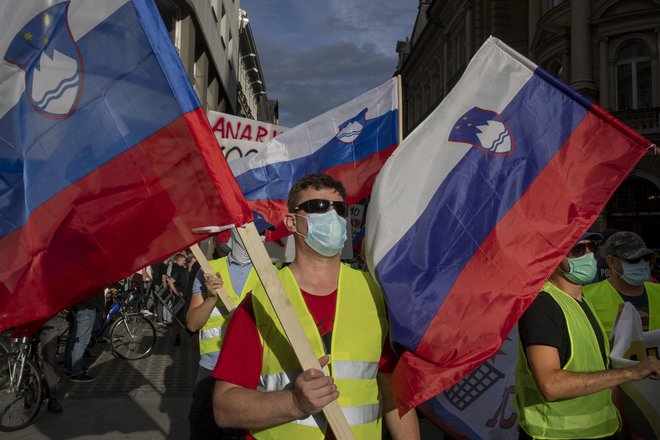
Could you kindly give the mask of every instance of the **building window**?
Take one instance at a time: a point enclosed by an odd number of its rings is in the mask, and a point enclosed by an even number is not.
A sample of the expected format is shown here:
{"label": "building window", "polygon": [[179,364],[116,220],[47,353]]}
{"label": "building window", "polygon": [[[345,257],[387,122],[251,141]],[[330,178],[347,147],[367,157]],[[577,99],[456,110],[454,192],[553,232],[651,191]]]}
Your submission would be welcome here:
{"label": "building window", "polygon": [[618,51],[616,55],[616,85],[617,107],[618,110],[642,109],[651,107],[652,93],[651,85],[652,81],[651,68],[650,49],[646,43],[640,40],[633,40],[623,44]]}

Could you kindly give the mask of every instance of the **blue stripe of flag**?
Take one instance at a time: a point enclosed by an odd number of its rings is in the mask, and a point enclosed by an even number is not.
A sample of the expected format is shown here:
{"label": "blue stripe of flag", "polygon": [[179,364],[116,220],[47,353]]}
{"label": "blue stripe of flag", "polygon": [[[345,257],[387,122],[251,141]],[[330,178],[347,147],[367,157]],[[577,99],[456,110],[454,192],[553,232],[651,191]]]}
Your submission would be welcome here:
{"label": "blue stripe of flag", "polygon": [[[286,200],[292,183],[307,174],[314,172],[321,172],[339,166],[360,161],[397,143],[397,110],[392,110],[376,118],[366,120],[362,135],[354,141],[353,145],[343,143],[334,138],[309,155],[288,161],[280,162],[249,170],[235,177],[247,200]],[[286,145],[293,149],[300,147],[295,145]]]}

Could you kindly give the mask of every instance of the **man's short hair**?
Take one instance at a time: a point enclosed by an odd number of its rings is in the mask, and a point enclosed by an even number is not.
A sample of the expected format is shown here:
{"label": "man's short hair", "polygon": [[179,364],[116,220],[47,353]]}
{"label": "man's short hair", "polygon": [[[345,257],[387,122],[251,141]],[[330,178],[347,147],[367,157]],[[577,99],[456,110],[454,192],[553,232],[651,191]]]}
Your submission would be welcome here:
{"label": "man's short hair", "polygon": [[181,258],[186,259],[186,255],[182,253],[178,253],[174,256],[173,261],[176,261],[180,259]]}
{"label": "man's short hair", "polygon": [[294,183],[288,195],[288,211],[292,213],[294,209],[298,204],[298,197],[301,192],[309,188],[312,188],[318,190],[325,188],[333,189],[339,193],[344,201],[346,198],[346,190],[342,183],[336,180],[329,175],[321,173],[312,173],[304,176]]}

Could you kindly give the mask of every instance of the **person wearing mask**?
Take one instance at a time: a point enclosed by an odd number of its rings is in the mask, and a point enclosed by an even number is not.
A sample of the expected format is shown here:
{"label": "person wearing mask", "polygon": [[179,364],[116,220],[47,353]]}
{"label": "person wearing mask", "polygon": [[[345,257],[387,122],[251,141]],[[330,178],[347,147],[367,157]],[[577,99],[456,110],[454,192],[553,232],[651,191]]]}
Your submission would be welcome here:
{"label": "person wearing mask", "polygon": [[519,438],[568,439],[613,439],[620,426],[620,416],[612,401],[612,387],[629,381],[660,377],[660,361],[654,357],[647,357],[632,367],[620,369],[609,369],[609,347],[604,329],[583,296],[583,286],[594,278],[596,271],[596,261],[594,257],[595,241],[603,238],[599,234],[586,233],[571,249],[550,277],[537,297],[524,313],[519,322],[520,341],[516,373],[516,394],[514,401],[520,428]]}
{"label": "person wearing mask", "polygon": [[[222,429],[216,425],[213,414],[212,397],[215,379],[210,376],[216,364],[222,345],[222,339],[231,315],[216,294],[214,290],[224,286],[231,301],[236,307],[260,282],[254,269],[249,255],[236,229],[232,227],[230,239],[227,244],[230,250],[227,256],[209,262],[216,276],[205,274],[202,268],[198,270],[192,288],[192,297],[186,317],[187,329],[192,332],[199,332],[199,344],[200,358],[195,388],[193,394],[193,399],[189,413],[190,431],[190,440],[237,438],[239,434],[236,430]],[[255,227],[262,233],[273,227],[255,216]]]}
{"label": "person wearing mask", "polygon": [[400,417],[390,387],[390,374],[396,362],[388,343],[388,326],[384,300],[379,288],[367,273],[355,270],[340,262],[340,252],[346,239],[346,220],[348,208],[345,202],[346,190],[342,184],[326,174],[310,174],[298,180],[290,189],[284,225],[294,236],[296,253],[294,261],[277,274],[307,337],[324,370],[312,369],[302,371],[262,285],[254,289],[235,311],[228,327],[218,361],[212,376],[217,379],[213,399],[215,419],[220,426],[248,429],[248,438],[289,439],[320,439],[333,437],[321,412],[328,403],[342,396],[339,402],[357,439],[380,439],[383,418],[393,439],[419,439],[419,428],[415,410]]}
{"label": "person wearing mask", "polygon": [[642,320],[642,331],[660,329],[660,284],[648,282],[651,273],[650,261],[655,252],[647,248],[642,238],[633,232],[621,231],[610,236],[605,243],[606,262],[610,270],[610,275],[607,279],[585,287],[584,292],[585,297],[593,307],[595,313],[605,328],[608,340],[620,309],[626,301],[631,303],[638,311]]}

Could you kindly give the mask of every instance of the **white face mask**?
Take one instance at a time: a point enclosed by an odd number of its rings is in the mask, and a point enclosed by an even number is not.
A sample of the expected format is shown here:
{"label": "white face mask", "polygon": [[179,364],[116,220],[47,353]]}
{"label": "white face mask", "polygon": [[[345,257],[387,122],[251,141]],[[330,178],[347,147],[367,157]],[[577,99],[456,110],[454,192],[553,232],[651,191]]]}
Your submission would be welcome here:
{"label": "white face mask", "polygon": [[227,244],[231,249],[231,258],[237,263],[243,266],[251,263],[250,257],[236,229],[232,227],[230,239],[228,240]]}
{"label": "white face mask", "polygon": [[306,217],[308,228],[307,235],[303,237],[305,241],[313,250],[322,255],[328,257],[336,256],[342,249],[347,238],[346,225],[346,220],[338,215],[335,210],[330,210],[324,213],[316,213],[310,214]]}

